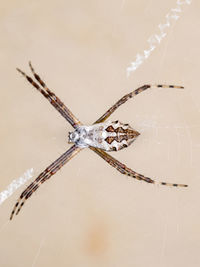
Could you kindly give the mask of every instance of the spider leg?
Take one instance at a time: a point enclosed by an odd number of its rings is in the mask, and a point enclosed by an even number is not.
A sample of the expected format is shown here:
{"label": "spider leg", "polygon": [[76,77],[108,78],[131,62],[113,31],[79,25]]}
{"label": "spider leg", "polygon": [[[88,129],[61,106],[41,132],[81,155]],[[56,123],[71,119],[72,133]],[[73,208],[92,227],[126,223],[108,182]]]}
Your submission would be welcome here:
{"label": "spider leg", "polygon": [[119,172],[128,176],[130,176],[138,180],[142,180],[148,183],[164,185],[168,186],[181,187],[186,187],[189,185],[181,184],[171,183],[161,182],[157,182],[150,178],[142,175],[134,171],[111,156],[104,151],[100,149],[92,147],[89,148],[94,151],[96,153],[108,163],[113,167],[117,169]]}
{"label": "spider leg", "polygon": [[162,84],[157,85],[153,85],[147,84],[149,85],[144,85],[138,88],[130,93],[125,95],[106,111],[94,124],[104,122],[117,108],[123,104],[129,99],[148,89],[151,88],[155,87],[160,88],[173,88],[182,89],[185,87],[173,85],[160,85]]}
{"label": "spider leg", "polygon": [[24,73],[24,72],[17,68],[17,69],[22,75],[26,77],[26,78],[39,92],[43,94],[44,97],[48,99],[48,100],[61,115],[75,128],[76,128],[76,126],[81,124],[80,122],[72,113],[56,95],[47,88],[45,84],[35,72],[30,62],[29,65],[33,73],[35,78],[40,84],[43,88],[42,88],[30,77]]}
{"label": "spider leg", "polygon": [[34,191],[35,192],[39,187],[39,186],[47,180],[53,175],[63,166],[79,152],[82,150],[82,149],[74,145],[70,148],[64,153],[55,161],[42,172],[26,189],[22,192],[13,209],[10,216],[10,219],[11,221],[15,213],[17,215],[21,209],[27,199],[30,198]]}

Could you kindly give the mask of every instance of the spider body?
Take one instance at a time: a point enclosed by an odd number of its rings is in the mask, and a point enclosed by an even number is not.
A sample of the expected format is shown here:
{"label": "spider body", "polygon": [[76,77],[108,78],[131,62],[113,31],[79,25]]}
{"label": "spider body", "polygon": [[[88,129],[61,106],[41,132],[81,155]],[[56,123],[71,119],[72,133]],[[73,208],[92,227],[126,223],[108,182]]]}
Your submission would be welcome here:
{"label": "spider body", "polygon": [[124,124],[117,121],[112,122],[110,121],[105,122],[111,115],[117,109],[123,104],[130,99],[144,91],[153,87],[162,88],[175,88],[182,89],[182,86],[168,85],[153,85],[147,84],[142,86],[127,94],[120,99],[113,105],[96,121],[90,126],[83,125],[65,105],[46,85],[35,71],[30,62],[29,64],[30,68],[34,76],[35,80],[19,69],[17,69],[50,103],[62,116],[65,119],[69,122],[74,129],[74,132],[69,133],[69,142],[74,144],[65,152],[42,172],[21,194],[16,203],[9,218],[12,219],[15,213],[17,215],[23,206],[25,202],[40,186],[42,184],[50,178],[61,168],[84,148],[88,148],[93,151],[110,165],[122,174],[126,175],[138,180],[141,180],[147,183],[178,187],[187,187],[187,185],[183,184],[163,182],[158,182],[148,177],[134,171],[104,151],[116,151],[128,146],[135,140],[140,133],[131,128],[128,124]]}
{"label": "spider body", "polygon": [[77,146],[81,148],[89,147],[93,147],[101,149],[105,151],[117,151],[124,148],[129,146],[137,137],[139,133],[130,127],[129,124],[124,124],[118,121],[110,122],[112,121],[108,121],[104,123],[97,123],[90,126],[81,125],[77,127],[75,131],[69,133],[69,143],[73,143]]}

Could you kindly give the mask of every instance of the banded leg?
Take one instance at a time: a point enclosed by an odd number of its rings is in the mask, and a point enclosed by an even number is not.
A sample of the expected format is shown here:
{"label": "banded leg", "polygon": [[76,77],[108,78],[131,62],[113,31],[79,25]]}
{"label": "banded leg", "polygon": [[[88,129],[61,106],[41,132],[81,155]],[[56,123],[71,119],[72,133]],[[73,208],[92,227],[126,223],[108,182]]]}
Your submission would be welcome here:
{"label": "banded leg", "polygon": [[148,183],[164,185],[178,187],[186,187],[189,185],[181,184],[171,183],[161,182],[157,182],[150,178],[144,176],[134,171],[111,156],[104,151],[100,149],[92,147],[89,148],[92,150],[96,153],[108,163],[113,167],[116,168],[119,172],[128,176],[130,176],[138,180],[142,180]]}
{"label": "banded leg", "polygon": [[138,88],[132,92],[124,96],[118,101],[102,115],[94,124],[104,122],[117,108],[123,104],[129,99],[148,89],[151,88],[155,87],[160,88],[173,88],[182,89],[185,87],[173,85],[152,85],[148,84],[150,85],[144,85]]}
{"label": "banded leg", "polygon": [[75,117],[72,113],[56,95],[49,89],[47,87],[43,81],[40,78],[38,74],[36,74],[30,62],[29,65],[33,73],[35,78],[40,84],[43,88],[42,88],[30,77],[24,73],[24,72],[17,68],[17,69],[22,75],[26,77],[26,78],[38,91],[44,95],[44,97],[48,99],[48,100],[61,115],[62,115],[75,129],[77,125],[81,125],[80,121]]}
{"label": "banded leg", "polygon": [[55,161],[40,174],[26,189],[22,192],[13,209],[10,216],[10,219],[11,221],[15,213],[17,215],[21,209],[27,199],[30,198],[34,191],[35,192],[39,187],[39,186],[47,180],[53,175],[63,166],[79,152],[82,150],[82,149],[74,145],[64,153]]}

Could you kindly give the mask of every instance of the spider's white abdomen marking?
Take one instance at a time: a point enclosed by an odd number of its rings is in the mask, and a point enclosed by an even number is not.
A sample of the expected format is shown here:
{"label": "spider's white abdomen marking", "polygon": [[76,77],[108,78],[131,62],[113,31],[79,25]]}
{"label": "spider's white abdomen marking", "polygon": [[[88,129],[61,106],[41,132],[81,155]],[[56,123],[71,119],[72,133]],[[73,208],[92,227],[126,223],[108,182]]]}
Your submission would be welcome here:
{"label": "spider's white abdomen marking", "polygon": [[106,151],[116,151],[128,146],[134,141],[139,134],[138,132],[134,130],[127,124],[120,123],[119,121],[111,122],[110,121],[103,123],[99,123],[89,126],[78,126],[76,130],[69,134],[69,142],[75,143],[78,146],[82,148],[91,146],[94,147],[99,148]]}

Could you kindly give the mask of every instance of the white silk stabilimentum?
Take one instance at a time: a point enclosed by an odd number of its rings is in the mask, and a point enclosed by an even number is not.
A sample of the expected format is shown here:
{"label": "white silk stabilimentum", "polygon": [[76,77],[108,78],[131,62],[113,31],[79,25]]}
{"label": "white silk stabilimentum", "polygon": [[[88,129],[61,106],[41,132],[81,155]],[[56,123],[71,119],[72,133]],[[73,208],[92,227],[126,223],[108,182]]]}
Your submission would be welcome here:
{"label": "white silk stabilimentum", "polygon": [[176,7],[171,9],[169,13],[168,12],[166,16],[166,20],[164,24],[160,24],[158,25],[159,31],[159,33],[156,33],[150,36],[147,41],[149,45],[149,46],[146,51],[145,49],[142,54],[138,53],[136,56],[136,57],[135,61],[131,62],[131,65],[126,69],[127,75],[127,77],[129,77],[131,72],[133,72],[143,63],[145,59],[147,59],[155,48],[159,45],[162,40],[167,34],[166,29],[170,27],[173,21],[177,21],[179,18],[182,11],[181,6],[187,4],[187,5],[191,4],[192,0],[177,0],[176,4],[178,5]]}
{"label": "white silk stabilimentum", "polygon": [[29,169],[22,175],[22,176],[17,179],[13,180],[4,191],[0,192],[0,205],[10,196],[21,186],[27,181],[31,178],[33,177],[33,168]]}

